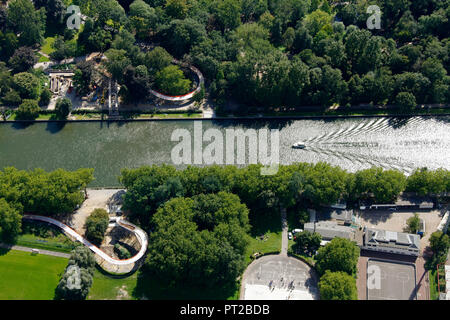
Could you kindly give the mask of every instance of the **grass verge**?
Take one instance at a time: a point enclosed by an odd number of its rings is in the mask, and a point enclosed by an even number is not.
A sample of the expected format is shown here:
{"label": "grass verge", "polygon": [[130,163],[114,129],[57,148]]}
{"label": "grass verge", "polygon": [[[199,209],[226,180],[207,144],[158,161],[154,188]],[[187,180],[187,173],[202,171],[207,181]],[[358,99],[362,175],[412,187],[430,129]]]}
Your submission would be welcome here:
{"label": "grass verge", "polygon": [[7,251],[0,248],[0,300],[52,300],[54,297],[54,291],[65,268],[68,260],[64,258],[44,255],[32,255],[32,253],[13,250]]}

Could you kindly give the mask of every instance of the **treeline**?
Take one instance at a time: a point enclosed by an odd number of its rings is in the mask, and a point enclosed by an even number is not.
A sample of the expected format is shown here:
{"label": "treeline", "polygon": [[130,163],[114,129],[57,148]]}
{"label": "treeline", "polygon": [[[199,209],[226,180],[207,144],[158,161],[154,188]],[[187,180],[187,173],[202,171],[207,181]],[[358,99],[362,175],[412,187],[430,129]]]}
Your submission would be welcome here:
{"label": "treeline", "polygon": [[[449,90],[449,26],[450,8],[448,1],[429,0],[426,5],[417,5],[415,1],[375,1],[369,4],[379,4],[382,14],[382,29],[370,31],[366,26],[368,1],[362,0],[348,2],[321,0],[214,0],[198,1],[176,0],[135,0],[130,6],[129,1],[92,0],[78,2],[90,18],[78,40],[78,45],[86,51],[104,51],[117,46],[119,30],[127,30],[139,41],[160,43],[171,55],[197,65],[209,81],[211,97],[220,105],[231,98],[247,106],[262,106],[268,109],[309,105],[356,104],[363,103],[384,104],[388,103],[411,109],[420,103],[442,103],[450,101]],[[133,69],[147,64],[132,58],[140,55],[136,47],[127,45],[127,56],[115,57],[123,72],[130,64],[123,61],[131,58]],[[249,107],[242,106],[241,111],[246,111]]]}
{"label": "treeline", "polygon": [[30,214],[36,214],[46,216],[53,216],[70,213],[74,211],[78,205],[81,205],[85,198],[85,194],[83,191],[90,182],[93,181],[93,169],[81,169],[71,172],[60,169],[51,172],[47,172],[41,169],[37,169],[30,171],[18,170],[12,167],[8,167],[0,171],[0,238],[9,240],[13,240],[21,231],[21,219],[23,213]]}
{"label": "treeline", "polygon": [[[256,106],[272,109],[294,108],[308,105],[329,106],[336,103],[341,105],[365,103],[382,104],[395,104],[408,109],[423,103],[446,103],[450,101],[449,55],[450,5],[448,0],[413,1],[409,0],[358,0],[352,1],[330,0],[137,0],[73,0],[88,18],[76,37],[76,31],[64,28],[66,6],[62,0],[41,0],[32,2],[25,0],[11,0],[8,8],[0,5],[0,58],[17,72],[23,72],[33,65],[35,56],[26,48],[42,44],[45,30],[56,34],[52,57],[58,59],[94,52],[108,52],[109,63],[108,70],[124,85],[121,95],[129,101],[147,98],[149,84],[171,94],[185,93],[191,82],[174,64],[162,66],[150,59],[135,45],[134,41],[159,44],[175,57],[196,65],[206,76],[211,97],[220,105],[232,98],[241,104],[240,111],[244,112]],[[366,12],[368,5],[377,4],[381,10],[381,29],[367,30],[366,22],[370,15]],[[17,101],[17,95],[10,93],[5,102]]]}
{"label": "treeline", "polygon": [[245,251],[249,241],[249,237],[247,233],[250,229],[247,208],[236,195],[225,192],[220,192],[216,194],[202,194],[191,197],[182,197],[171,199],[159,208],[152,219],[153,229],[149,236],[148,256],[145,267],[146,272],[168,287],[216,288],[226,285],[235,284],[237,277],[241,275],[245,267]]}
{"label": "treeline", "polygon": [[325,163],[312,164],[299,163],[280,167],[278,173],[272,176],[261,176],[260,171],[261,165],[252,165],[242,168],[231,166],[189,167],[181,171],[170,165],[147,166],[136,169],[123,169],[120,179],[127,191],[124,197],[124,209],[129,210],[133,218],[139,221],[143,227],[150,228],[152,216],[162,204],[174,197],[189,197],[223,191],[236,194],[249,209],[251,218],[263,214],[279,213],[279,205],[290,208],[300,204],[312,206],[332,204],[343,198],[353,204],[359,200],[369,199],[377,203],[388,203],[394,201],[402,191],[417,192],[421,195],[437,195],[450,191],[450,172],[442,169],[434,171],[423,169],[416,170],[409,178],[397,170],[384,170],[380,168],[373,168],[351,173]]}

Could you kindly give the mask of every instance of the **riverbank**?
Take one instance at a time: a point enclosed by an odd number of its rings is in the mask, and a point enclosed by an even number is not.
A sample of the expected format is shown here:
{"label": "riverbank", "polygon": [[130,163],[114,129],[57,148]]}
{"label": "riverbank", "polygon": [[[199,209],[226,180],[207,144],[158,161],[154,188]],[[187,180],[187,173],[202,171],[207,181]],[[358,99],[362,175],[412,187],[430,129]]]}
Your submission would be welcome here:
{"label": "riverbank", "polygon": [[450,109],[438,109],[433,112],[403,113],[385,112],[374,112],[369,114],[365,114],[358,112],[351,112],[347,113],[343,112],[318,113],[310,112],[303,112],[289,113],[289,115],[271,115],[259,114],[243,116],[235,116],[231,115],[226,117],[220,116],[208,118],[197,116],[201,113],[190,113],[154,114],[146,113],[135,116],[109,119],[103,114],[90,112],[85,114],[77,114],[74,118],[65,120],[57,120],[50,114],[43,114],[34,120],[14,120],[16,118],[0,121],[6,123],[12,123],[16,122],[21,123],[46,122],[75,122],[96,121],[121,122],[144,121],[161,121],[184,120],[192,121],[193,120],[209,120],[213,121],[220,120],[252,120],[256,119],[267,120],[295,120],[334,119],[367,118],[381,118],[388,117],[407,118],[420,116],[423,117],[441,117],[450,116]]}

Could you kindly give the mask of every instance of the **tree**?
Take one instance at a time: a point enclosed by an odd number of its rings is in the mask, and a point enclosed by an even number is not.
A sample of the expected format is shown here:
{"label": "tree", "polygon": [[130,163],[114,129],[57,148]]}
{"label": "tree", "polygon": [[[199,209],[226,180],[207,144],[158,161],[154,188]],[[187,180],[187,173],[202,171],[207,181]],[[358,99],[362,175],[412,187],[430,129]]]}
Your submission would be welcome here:
{"label": "tree", "polygon": [[188,5],[186,1],[187,0],[166,0],[165,9],[166,13],[170,16],[175,19],[183,19],[185,18],[188,11]]}
{"label": "tree", "polygon": [[0,197],[6,198],[9,202],[20,203],[23,207],[23,211],[29,213],[50,216],[73,212],[78,205],[81,205],[85,198],[81,190],[85,188],[93,179],[93,169],[78,169],[77,171],[71,172],[59,169],[49,173],[41,169],[36,169],[30,172],[24,171],[20,171],[14,168],[8,167],[0,172]]}
{"label": "tree", "polygon": [[76,53],[76,43],[73,41],[65,41],[63,36],[57,36],[52,46],[54,50],[51,54],[50,52],[50,56],[53,60],[57,60],[59,61],[74,56]]}
{"label": "tree", "polygon": [[357,300],[357,290],[356,283],[355,279],[351,276],[344,272],[332,272],[327,270],[324,275],[320,278],[319,285],[320,296],[321,300]]}
{"label": "tree", "polygon": [[415,214],[411,217],[407,219],[407,232],[414,234],[415,234],[419,231],[420,227],[420,219],[417,213],[413,213]]}
{"label": "tree", "polygon": [[155,29],[158,22],[158,17],[154,7],[152,7],[143,1],[141,0],[136,0],[130,5],[129,12],[129,16],[130,22],[136,32],[136,37],[143,39],[145,39],[150,36],[151,32]]}
{"label": "tree", "polygon": [[22,103],[19,107],[16,112],[16,119],[19,120],[34,120],[39,116],[40,108],[37,101],[35,100],[28,99],[24,99]]}
{"label": "tree", "polygon": [[21,230],[21,225],[22,217],[19,211],[11,206],[9,204],[4,198],[0,198],[0,239],[9,242],[16,238],[20,234]]}
{"label": "tree", "polygon": [[342,238],[334,238],[327,244],[319,249],[316,256],[316,268],[320,275],[324,275],[327,270],[334,272],[342,271],[351,276],[356,274],[358,261],[360,250],[358,246],[352,241]]}
{"label": "tree", "polygon": [[56,299],[71,300],[84,300],[87,296],[91,287],[93,282],[93,278],[91,274],[85,268],[80,268],[76,265],[69,265],[66,269],[56,289],[55,288]]}
{"label": "tree", "polygon": [[167,67],[172,63],[173,59],[173,58],[164,48],[157,46],[159,47],[156,47],[152,50],[146,53],[145,60],[145,64],[149,72],[154,75],[159,71]]}
{"label": "tree", "polygon": [[188,93],[191,87],[191,81],[188,79],[186,79],[182,71],[178,66],[174,65],[170,65],[157,72],[155,78],[156,87],[164,93],[171,95],[180,95]]}
{"label": "tree", "polygon": [[204,25],[203,25],[197,21],[190,18],[187,18],[183,20],[172,20],[168,26],[162,28],[158,33],[158,38],[166,45],[164,45],[169,51],[171,53],[178,57],[180,57],[189,52],[192,46],[194,46],[204,40],[207,37]]}
{"label": "tree", "polygon": [[149,255],[146,261],[147,272],[174,287],[188,284],[195,287],[211,287],[233,283],[244,268],[244,254],[248,241],[248,209],[241,203],[236,195],[221,192],[217,194],[202,195],[194,198],[175,198],[167,202],[160,208],[153,218],[155,229],[150,235]]}
{"label": "tree", "polygon": [[395,102],[397,106],[404,110],[413,110],[417,105],[416,99],[414,95],[412,93],[406,92],[402,92],[398,93],[395,99]]}
{"label": "tree", "polygon": [[45,27],[45,7],[38,10],[34,9],[33,3],[27,0],[13,0],[8,3],[8,13],[7,18],[9,27],[17,34],[19,34],[19,42],[25,46],[31,46],[37,43],[42,44]]}
{"label": "tree", "polygon": [[52,93],[50,89],[46,88],[44,88],[41,93],[39,101],[39,105],[42,106],[47,106],[50,102],[52,97]]}
{"label": "tree", "polygon": [[11,106],[13,107],[18,106],[21,104],[22,100],[18,92],[14,90],[9,90],[1,100],[6,106]]}
{"label": "tree", "polygon": [[73,251],[72,249],[71,254],[69,260],[68,265],[76,265],[81,268],[85,269],[92,273],[93,273],[95,266],[95,259],[94,255],[89,248],[88,248],[84,246],[77,246]]}
{"label": "tree", "polygon": [[71,100],[67,98],[62,98],[64,99],[59,98],[56,103],[55,110],[58,119],[63,120],[67,119],[67,118],[70,113],[72,109],[72,104]]}
{"label": "tree", "polygon": [[90,90],[91,85],[96,77],[96,73],[95,64],[93,61],[82,61],[76,65],[76,68],[74,73],[73,82],[76,89],[79,94],[83,95],[87,94]]}
{"label": "tree", "polygon": [[417,192],[421,196],[425,196],[438,195],[444,192],[448,192],[450,185],[446,181],[449,176],[449,172],[443,169],[439,169],[434,171],[426,168],[421,168],[416,170],[408,177],[407,182],[406,191],[411,192]]}
{"label": "tree", "polygon": [[102,242],[109,223],[109,215],[107,211],[103,209],[95,209],[86,220],[85,225],[86,233],[85,231],[86,238],[99,246]]}
{"label": "tree", "polygon": [[81,246],[77,246],[71,253],[67,267],[55,291],[57,299],[74,300],[82,300],[86,298],[89,292],[90,287],[92,286],[95,263],[95,259],[93,253],[87,247]]}
{"label": "tree", "polygon": [[114,79],[118,80],[120,83],[123,78],[123,73],[126,67],[132,63],[127,56],[125,50],[111,49],[104,54],[108,58],[105,62],[106,67],[109,73],[110,72]]}
{"label": "tree", "polygon": [[438,259],[441,262],[445,261],[448,251],[450,248],[450,239],[448,235],[443,233],[442,231],[436,231],[431,234],[430,239],[430,247],[432,250],[434,254]]}
{"label": "tree", "polygon": [[319,249],[322,238],[320,234],[313,232],[306,231],[298,233],[295,236],[295,247],[302,252],[303,252],[311,256],[312,255]]}
{"label": "tree", "polygon": [[404,191],[406,187],[406,178],[403,173],[395,170],[384,170],[381,168],[372,168],[359,171],[355,174],[355,177],[353,191],[349,192],[357,199],[363,199],[373,197],[376,202],[381,203],[388,203],[394,201],[402,191]]}
{"label": "tree", "polygon": [[241,13],[241,1],[237,0],[223,0],[218,3],[217,7],[216,12],[217,19],[221,26],[223,30],[232,30],[239,26],[241,23],[240,17]]}
{"label": "tree", "polygon": [[40,83],[38,78],[34,75],[30,73],[26,72],[21,72],[23,73],[18,73],[13,76],[13,82],[12,86],[20,95],[22,99],[38,99],[40,92]]}
{"label": "tree", "polygon": [[14,73],[24,72],[29,70],[36,64],[38,60],[33,50],[29,47],[21,47],[16,50],[15,51],[13,55],[9,60],[9,64],[13,70]]}

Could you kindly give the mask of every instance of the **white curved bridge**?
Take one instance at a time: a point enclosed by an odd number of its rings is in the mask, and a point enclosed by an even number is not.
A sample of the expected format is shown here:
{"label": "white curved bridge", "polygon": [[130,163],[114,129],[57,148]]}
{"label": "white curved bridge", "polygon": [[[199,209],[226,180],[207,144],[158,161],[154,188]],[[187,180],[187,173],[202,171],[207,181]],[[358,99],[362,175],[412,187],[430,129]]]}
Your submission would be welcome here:
{"label": "white curved bridge", "polygon": [[65,224],[59,221],[52,218],[43,216],[35,215],[28,215],[26,214],[22,216],[24,219],[47,222],[58,227],[63,230],[65,234],[75,239],[83,244],[96,254],[109,263],[116,266],[120,266],[133,265],[137,262],[144,256],[148,246],[148,238],[146,233],[141,229],[127,221],[117,218],[113,224],[124,228],[134,233],[136,236],[141,246],[140,250],[136,255],[129,259],[123,260],[116,259],[111,257],[96,246],[80,235],[74,230]]}

